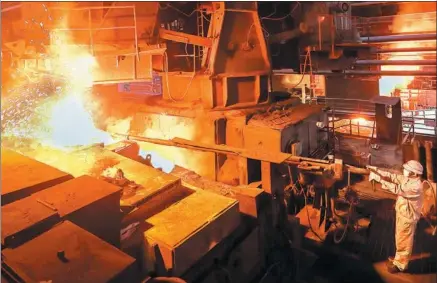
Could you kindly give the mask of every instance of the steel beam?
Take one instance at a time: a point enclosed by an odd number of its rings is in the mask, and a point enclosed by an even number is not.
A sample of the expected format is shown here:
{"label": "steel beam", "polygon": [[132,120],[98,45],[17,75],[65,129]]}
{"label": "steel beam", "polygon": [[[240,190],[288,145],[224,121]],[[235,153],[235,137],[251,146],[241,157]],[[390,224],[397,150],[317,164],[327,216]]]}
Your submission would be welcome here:
{"label": "steel beam", "polygon": [[163,39],[169,40],[182,43],[192,44],[194,45],[208,47],[208,48],[212,46],[212,40],[213,39],[200,36],[188,34],[186,33],[168,30],[161,28],[159,30],[159,37]]}
{"label": "steel beam", "polygon": [[418,34],[399,34],[384,36],[377,36],[361,37],[360,40],[364,43],[383,43],[387,42],[408,41],[413,41],[432,40],[436,40],[437,38],[437,37],[436,33],[422,33]]}
{"label": "steel beam", "polygon": [[356,65],[384,65],[405,66],[412,66],[410,65],[419,66],[436,66],[437,62],[434,60],[358,60],[353,64]]}

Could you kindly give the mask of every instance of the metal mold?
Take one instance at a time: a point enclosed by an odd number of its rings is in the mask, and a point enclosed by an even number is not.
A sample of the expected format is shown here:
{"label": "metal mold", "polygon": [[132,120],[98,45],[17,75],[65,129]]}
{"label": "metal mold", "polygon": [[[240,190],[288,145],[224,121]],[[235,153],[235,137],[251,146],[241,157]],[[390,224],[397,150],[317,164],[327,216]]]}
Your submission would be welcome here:
{"label": "metal mold", "polygon": [[144,232],[144,236],[148,257],[145,261],[145,269],[152,270],[157,266],[157,271],[170,274],[173,276],[178,276],[182,274],[216,245],[235,230],[240,223],[240,216],[237,201],[232,199],[207,192],[199,190],[165,210],[147,219],[146,222],[153,226]]}
{"label": "metal mold", "polygon": [[2,147],[1,150],[1,167],[2,173],[1,188],[1,202],[2,206],[13,202],[31,195],[32,194],[58,184],[74,178],[72,176],[55,168],[10,150]]}
{"label": "metal mold", "polygon": [[10,248],[18,246],[51,228],[52,226],[61,221],[59,214],[54,210],[41,203],[36,199],[28,197],[6,205],[1,208],[2,218],[1,234],[2,238],[2,246]]}
{"label": "metal mold", "polygon": [[13,271],[23,282],[40,282],[47,281],[68,283],[89,282],[132,282],[134,274],[131,268],[134,264],[135,260],[102,240],[69,221],[65,221],[39,236],[20,246],[14,249],[6,249],[2,251],[2,269],[6,267]]}
{"label": "metal mold", "polygon": [[72,222],[115,246],[120,246],[121,215],[120,210],[120,197],[121,189],[113,185],[89,176],[81,176],[81,177],[71,180],[35,194],[31,198],[42,203],[47,206],[52,208],[58,212],[61,218]]}

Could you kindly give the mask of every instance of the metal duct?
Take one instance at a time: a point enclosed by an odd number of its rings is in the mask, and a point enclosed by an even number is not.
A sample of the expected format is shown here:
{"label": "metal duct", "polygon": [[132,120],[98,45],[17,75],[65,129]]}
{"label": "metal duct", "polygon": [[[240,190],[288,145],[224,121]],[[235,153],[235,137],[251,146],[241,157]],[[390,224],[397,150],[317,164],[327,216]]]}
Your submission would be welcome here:
{"label": "metal duct", "polygon": [[432,40],[436,40],[437,38],[437,37],[436,33],[424,33],[422,34],[402,34],[383,36],[379,36],[361,37],[360,40],[365,43],[379,43],[390,42],[403,41]]}
{"label": "metal duct", "polygon": [[[369,71],[351,70],[347,70],[338,72],[319,70],[321,71],[313,71],[312,74],[317,75],[346,75],[369,76],[418,76],[433,77],[437,75],[437,70],[410,71]],[[299,74],[295,72],[288,70],[273,70],[274,74]]]}
{"label": "metal duct", "polygon": [[406,66],[415,65],[420,66],[433,66],[437,65],[437,62],[434,60],[358,60],[353,64],[356,65],[385,65]]}
{"label": "metal duct", "polygon": [[437,51],[437,47],[412,47],[410,48],[388,48],[372,50],[372,53],[392,53],[411,52],[435,52]]}

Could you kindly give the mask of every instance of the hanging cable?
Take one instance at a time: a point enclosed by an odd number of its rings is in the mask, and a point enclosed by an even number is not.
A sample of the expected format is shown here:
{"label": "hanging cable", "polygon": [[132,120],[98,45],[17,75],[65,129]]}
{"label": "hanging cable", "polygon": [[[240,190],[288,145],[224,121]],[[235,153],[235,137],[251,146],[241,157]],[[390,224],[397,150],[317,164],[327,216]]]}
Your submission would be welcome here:
{"label": "hanging cable", "polygon": [[260,18],[263,20],[280,21],[286,19],[287,17],[292,15],[297,8],[298,7],[301,5],[300,2],[296,2],[296,6],[294,7],[292,11],[289,12],[289,13],[282,17],[276,18],[271,18],[270,16],[276,13],[276,6],[275,4],[275,9],[273,14]]}
{"label": "hanging cable", "polygon": [[277,262],[271,265],[270,266],[267,270],[265,274],[263,276],[259,282],[260,283],[262,283],[267,277],[271,271],[274,267],[280,264],[280,262]]}
{"label": "hanging cable", "polygon": [[195,76],[196,76],[196,69],[194,64],[193,74],[186,88],[184,93],[181,97],[177,99],[173,98],[173,97],[171,94],[168,77],[169,79],[168,72],[168,56],[166,50],[164,53],[164,71],[166,78],[166,85],[169,97],[174,102],[182,101],[186,96],[188,92],[189,88],[190,88]]}
{"label": "hanging cable", "polygon": [[[299,182],[300,181],[296,181],[293,186],[292,189],[296,194],[297,196],[302,195],[304,196],[305,206],[307,217],[308,222],[310,231],[321,241],[323,242],[324,241],[321,236],[317,233],[315,231],[312,226],[311,221],[309,214],[308,204],[307,201],[307,197],[306,193],[304,189]],[[297,185],[299,185],[300,189],[298,189]]]}
{"label": "hanging cable", "polygon": [[[175,7],[168,3],[166,3],[167,8],[166,9],[169,7],[170,8],[174,10],[187,17],[191,17],[194,13],[198,11],[198,9],[193,10],[190,14],[188,14]],[[162,8],[160,5],[159,7],[162,9]]]}

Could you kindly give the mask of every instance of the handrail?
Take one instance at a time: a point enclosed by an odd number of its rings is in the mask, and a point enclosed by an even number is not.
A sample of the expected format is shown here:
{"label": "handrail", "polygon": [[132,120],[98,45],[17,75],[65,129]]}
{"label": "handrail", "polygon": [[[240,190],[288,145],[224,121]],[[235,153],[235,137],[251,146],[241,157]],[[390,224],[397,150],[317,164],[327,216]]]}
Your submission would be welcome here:
{"label": "handrail", "polygon": [[[136,5],[131,5],[127,6],[98,6],[80,7],[74,8],[54,7],[50,7],[49,10],[74,11],[88,11],[88,28],[56,28],[51,30],[56,31],[77,31],[75,32],[85,31],[89,32],[89,39],[91,52],[94,56],[95,53],[94,51],[94,47],[95,41],[94,43],[95,34],[93,37],[94,31],[109,30],[115,30],[130,29],[134,30],[134,45],[136,52],[136,58],[138,62],[140,60],[138,44],[137,24],[136,9]],[[91,10],[101,10],[103,9],[132,9],[133,25],[125,26],[101,27],[93,28],[92,25]]]}
{"label": "handrail", "polygon": [[[331,115],[330,123],[333,122],[332,130],[335,131],[348,126],[350,130],[349,135],[357,136],[352,132],[353,127],[357,127],[358,136],[369,136],[360,134],[360,128],[372,128],[369,126],[360,124],[352,125],[351,119],[352,121],[354,113],[357,117],[362,117],[371,114],[370,117],[374,116],[375,111],[374,102],[368,100],[344,98],[317,97],[312,100],[316,100],[318,104],[326,105],[331,107],[331,111],[327,112]],[[403,111],[401,123],[403,132],[409,134],[416,135],[433,136],[437,136],[437,113],[434,114],[437,110],[434,109],[430,110],[421,110]],[[340,118],[337,120],[334,119],[342,114],[348,114],[349,118]],[[339,126],[335,124],[343,120],[345,121],[349,120],[349,123],[341,124]],[[424,116],[430,113],[429,117]]]}

